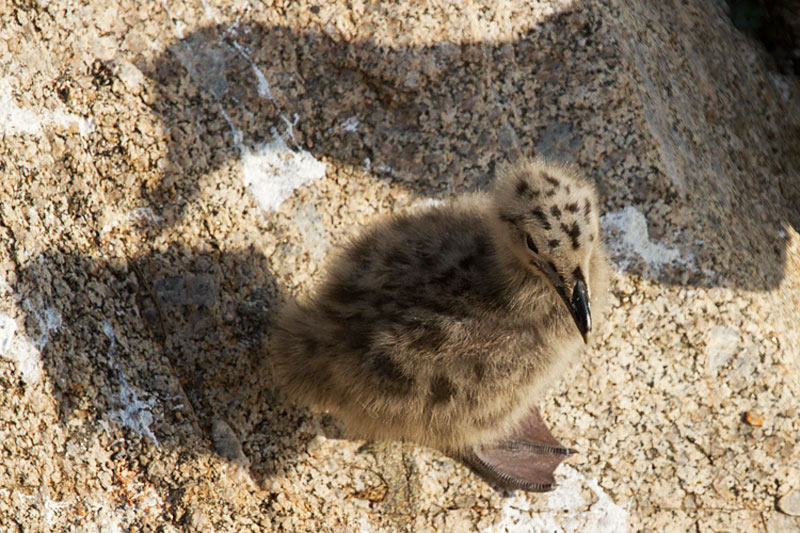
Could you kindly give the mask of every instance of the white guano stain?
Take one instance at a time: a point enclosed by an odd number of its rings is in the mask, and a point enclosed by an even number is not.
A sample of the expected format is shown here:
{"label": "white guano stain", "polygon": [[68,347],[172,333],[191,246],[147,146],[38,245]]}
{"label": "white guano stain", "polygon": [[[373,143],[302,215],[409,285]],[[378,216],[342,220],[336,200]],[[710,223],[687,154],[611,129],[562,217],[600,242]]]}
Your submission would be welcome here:
{"label": "white guano stain", "polygon": [[109,221],[101,227],[101,233],[106,233],[119,226],[126,226],[132,224],[145,224],[158,225],[164,221],[163,217],[157,214],[149,207],[142,207],[131,210],[125,213],[113,215]]}
{"label": "white guano stain", "polygon": [[231,41],[234,47],[245,60],[249,63],[257,81],[257,89],[259,96],[265,99],[277,104],[271,93],[270,85],[262,71],[257,66],[242,46],[234,40]]}
{"label": "white guano stain", "polygon": [[116,336],[110,322],[103,321],[103,332],[111,340],[107,355],[109,366],[116,371],[120,384],[120,391],[114,396],[120,408],[108,412],[108,418],[121,425],[129,428],[138,434],[148,437],[158,446],[158,440],[150,428],[155,420],[152,411],[154,401],[141,401],[123,372],[116,358]]}
{"label": "white guano stain", "polygon": [[283,137],[278,137],[274,141],[257,145],[254,150],[244,149],[242,158],[243,182],[261,207],[266,210],[278,210],[281,204],[297,189],[325,176],[326,165],[316,159],[306,151],[295,151],[288,147]]}
{"label": "white guano stain", "polygon": [[[251,147],[245,143],[243,133],[234,123],[229,113],[225,110],[221,97],[227,89],[209,86],[204,77],[196,74],[203,69],[198,69],[197,61],[201,60],[208,55],[179,52],[177,56],[189,73],[195,73],[192,78],[211,94],[220,106],[220,112],[231,130],[234,145],[240,153],[240,161],[243,183],[261,208],[267,211],[277,211],[284,201],[297,189],[325,176],[326,164],[314,158],[312,154],[298,146],[294,134],[294,128],[298,120],[297,114],[290,120],[285,113],[279,111],[279,116],[286,126],[285,133],[279,134],[275,128],[270,129],[274,139]],[[264,74],[250,56],[245,48],[231,36],[230,42],[233,49],[248,62],[255,78],[256,85],[259,96],[271,102],[280,110],[278,102],[274,99],[269,82]],[[179,39],[183,39],[183,29],[163,2],[165,10],[173,21],[175,34]],[[236,23],[224,33],[230,35],[235,28]],[[230,46],[220,40],[217,46]],[[214,55],[218,60],[223,55]]]}
{"label": "white guano stain", "polygon": [[[527,495],[520,493],[505,500],[502,508],[500,521],[483,530],[483,533],[520,533],[537,532],[560,533],[625,533],[627,529],[627,512],[624,507],[617,505],[599,486],[596,480],[587,478],[575,469],[566,465],[561,465],[557,470],[558,486],[554,491],[548,494],[546,502],[547,510],[543,512],[533,507]],[[582,495],[586,488],[594,495],[593,502],[587,502]]]}
{"label": "white guano stain", "polygon": [[35,339],[21,331],[15,319],[0,312],[0,357],[12,361],[25,384],[31,386],[41,381],[43,370],[41,352],[50,339],[51,333],[59,329],[62,323],[61,316],[55,308],[47,308],[42,311],[35,308],[26,300],[24,304],[29,314],[35,319],[39,334]]}
{"label": "white guano stain", "polygon": [[167,0],[161,0],[162,6],[173,25],[173,31],[175,36],[180,39],[184,39],[184,33],[186,26],[182,21],[175,17],[165,1]]}
{"label": "white guano stain", "polygon": [[220,112],[228,124],[233,134],[234,144],[242,155],[240,160],[244,184],[261,208],[268,211],[278,210],[283,202],[298,188],[325,176],[326,165],[320,162],[307,152],[302,150],[294,151],[287,145],[286,138],[294,138],[291,129],[287,129],[287,133],[280,136],[274,128],[271,133],[276,137],[273,141],[257,145],[251,150],[243,141],[243,136],[224,109],[220,108]]}
{"label": "white guano stain", "polygon": [[628,206],[619,211],[606,214],[600,217],[601,224],[610,237],[607,241],[607,245],[612,255],[612,259],[620,269],[625,270],[638,255],[649,267],[659,270],[670,264],[681,264],[695,269],[694,254],[682,255],[680,251],[650,240],[647,221],[644,215],[634,206]]}
{"label": "white guano stain", "polygon": [[0,133],[11,135],[17,135],[26,134],[38,136],[42,136],[45,127],[57,127],[61,129],[73,130],[84,136],[94,131],[94,122],[75,115],[58,110],[53,111],[45,110],[38,114],[30,110],[18,106],[13,97],[11,84],[5,79],[0,78]]}
{"label": "white guano stain", "polygon": [[342,127],[344,131],[351,132],[355,132],[359,128],[360,122],[357,116],[349,116],[345,121],[341,123],[341,127]]}
{"label": "white guano stain", "polygon": [[[118,493],[107,493],[107,499],[100,500],[84,496],[77,499],[73,498],[58,501],[53,499],[47,484],[41,484],[31,496],[18,491],[12,492],[21,507],[31,502],[40,510],[42,521],[48,526],[53,526],[66,517],[74,516],[76,505],[81,504],[84,512],[83,523],[93,527],[89,529],[80,529],[80,531],[100,531],[104,533],[119,533],[129,530],[130,526],[144,517],[155,518],[162,512],[164,505],[163,501],[154,487],[137,482],[130,482],[127,487],[132,493],[128,502],[120,503]],[[0,488],[0,496],[10,501],[9,491]]]}
{"label": "white guano stain", "polygon": [[65,509],[68,509],[74,505],[74,501],[70,500],[66,501],[56,501],[51,498],[49,488],[45,483],[38,487],[33,495],[29,496],[21,493],[17,493],[20,500],[27,500],[37,505],[40,510],[43,521],[48,525],[53,525],[56,517],[61,515]]}

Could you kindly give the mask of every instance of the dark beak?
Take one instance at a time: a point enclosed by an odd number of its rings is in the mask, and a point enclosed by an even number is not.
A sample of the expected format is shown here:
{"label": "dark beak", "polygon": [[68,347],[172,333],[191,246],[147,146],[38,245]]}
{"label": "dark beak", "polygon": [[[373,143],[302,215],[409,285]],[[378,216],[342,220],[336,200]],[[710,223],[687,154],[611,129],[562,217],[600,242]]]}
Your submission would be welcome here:
{"label": "dark beak", "polygon": [[585,283],[583,279],[578,279],[572,292],[572,298],[569,302],[563,290],[558,291],[567,306],[580,333],[585,343],[588,344],[588,335],[591,330],[591,314],[587,290]]}
{"label": "dark beak", "polygon": [[584,281],[579,279],[576,283],[572,295],[572,299],[570,309],[573,318],[586,344],[588,344],[588,335],[592,327],[590,306],[586,286]]}

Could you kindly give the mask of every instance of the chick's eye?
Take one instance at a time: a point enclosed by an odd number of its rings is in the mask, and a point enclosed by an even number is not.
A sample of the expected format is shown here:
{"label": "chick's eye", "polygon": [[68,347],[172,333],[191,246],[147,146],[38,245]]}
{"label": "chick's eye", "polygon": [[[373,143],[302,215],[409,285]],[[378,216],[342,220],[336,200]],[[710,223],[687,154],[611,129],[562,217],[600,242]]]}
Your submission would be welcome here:
{"label": "chick's eye", "polygon": [[539,253],[537,248],[531,237],[531,236],[526,234],[526,242],[529,249],[535,253]]}

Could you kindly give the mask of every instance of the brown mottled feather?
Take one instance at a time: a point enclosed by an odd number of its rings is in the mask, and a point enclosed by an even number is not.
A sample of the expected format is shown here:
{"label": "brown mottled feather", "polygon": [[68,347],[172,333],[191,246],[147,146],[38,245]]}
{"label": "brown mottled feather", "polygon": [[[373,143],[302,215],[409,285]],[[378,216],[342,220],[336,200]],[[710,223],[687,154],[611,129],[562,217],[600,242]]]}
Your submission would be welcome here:
{"label": "brown mottled feather", "polygon": [[[554,268],[551,279],[565,279],[577,268],[586,272],[595,324],[605,306],[609,273],[605,254],[593,236],[598,233],[596,192],[591,184],[564,167],[528,160],[502,172],[492,193],[471,195],[444,206],[433,207],[423,212],[389,217],[368,228],[332,260],[326,278],[313,297],[282,312],[270,350],[276,377],[288,397],[301,404],[328,411],[342,419],[353,436],[374,439],[406,439],[454,453],[506,437],[530,409],[540,393],[578,353],[584,344],[568,311],[543,272]],[[526,233],[539,243],[542,256],[532,256],[525,244]],[[554,194],[547,197],[533,192],[556,186]],[[559,210],[560,222],[549,218],[552,206]],[[584,206],[577,217],[572,206]]]}

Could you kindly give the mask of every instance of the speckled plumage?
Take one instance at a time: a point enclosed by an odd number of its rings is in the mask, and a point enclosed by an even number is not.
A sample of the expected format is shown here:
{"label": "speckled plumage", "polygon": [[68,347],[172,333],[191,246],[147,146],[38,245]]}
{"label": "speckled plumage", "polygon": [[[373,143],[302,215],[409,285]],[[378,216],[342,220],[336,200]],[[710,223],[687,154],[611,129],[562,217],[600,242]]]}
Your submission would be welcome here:
{"label": "speckled plumage", "polygon": [[444,206],[432,207],[422,212],[389,217],[367,228],[332,261],[325,280],[309,301],[289,307],[280,317],[271,350],[276,377],[290,400],[330,412],[342,420],[353,436],[370,439],[406,439],[456,454],[468,453],[472,447],[494,443],[511,434],[541,394],[585,344],[564,300],[570,295],[559,296],[553,284],[572,288],[576,275],[585,276],[593,312],[599,316],[605,305],[609,272],[599,233],[597,196],[593,186],[568,168],[528,159],[501,172],[492,192],[466,196]]}

